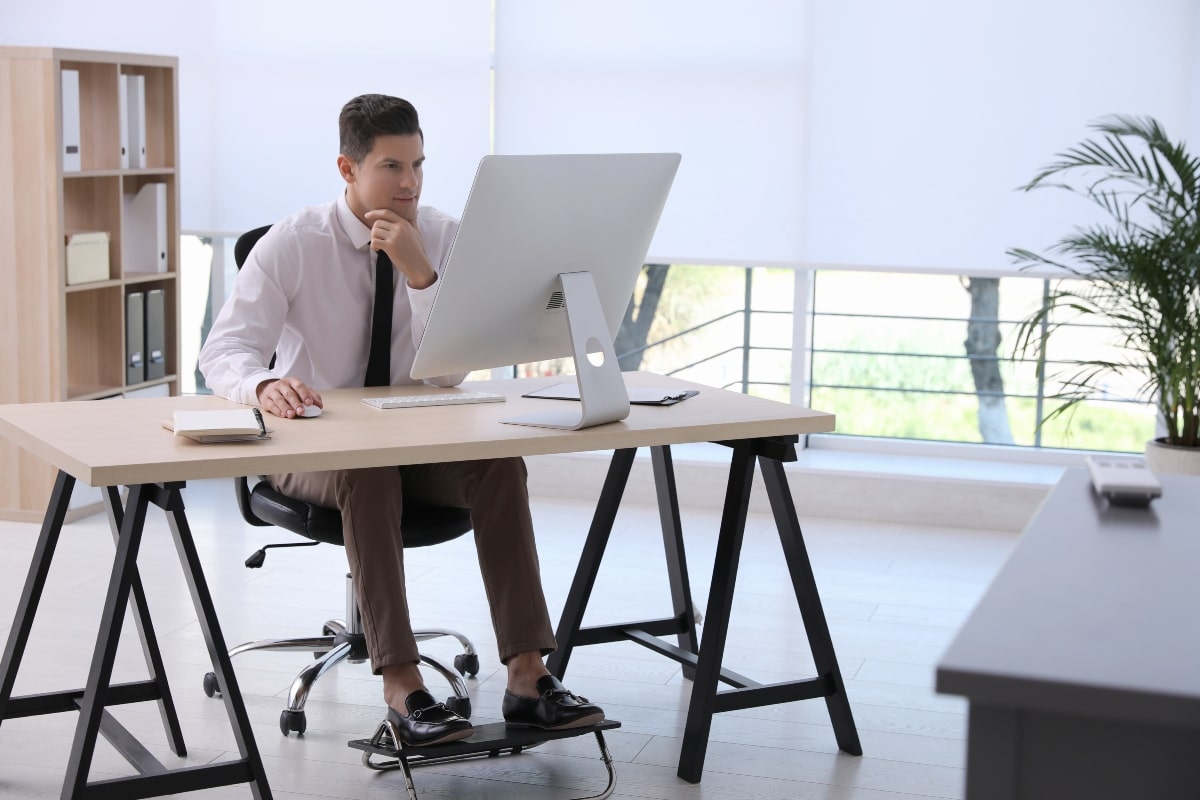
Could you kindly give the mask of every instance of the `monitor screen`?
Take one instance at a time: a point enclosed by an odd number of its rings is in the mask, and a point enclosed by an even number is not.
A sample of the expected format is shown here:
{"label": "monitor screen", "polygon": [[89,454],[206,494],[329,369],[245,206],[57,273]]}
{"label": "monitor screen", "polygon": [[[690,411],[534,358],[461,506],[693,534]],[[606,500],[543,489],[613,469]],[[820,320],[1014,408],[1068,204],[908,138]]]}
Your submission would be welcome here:
{"label": "monitor screen", "polygon": [[[584,332],[588,352],[609,348],[625,313],[680,161],[679,153],[644,154],[526,155],[487,155],[481,161],[456,236],[440,277],[429,320],[415,357],[411,377],[421,378],[576,355],[577,374],[582,370],[568,325],[567,299],[575,293],[571,316],[577,335]],[[598,308],[592,309],[591,289],[576,281],[565,296],[562,274],[589,275]]]}

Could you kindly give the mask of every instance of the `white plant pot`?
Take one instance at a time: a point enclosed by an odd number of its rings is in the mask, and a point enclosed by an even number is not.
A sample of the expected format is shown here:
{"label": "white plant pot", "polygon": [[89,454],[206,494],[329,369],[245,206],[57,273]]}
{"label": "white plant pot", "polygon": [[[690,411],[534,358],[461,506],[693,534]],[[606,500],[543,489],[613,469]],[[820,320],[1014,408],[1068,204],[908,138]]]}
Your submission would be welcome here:
{"label": "white plant pot", "polygon": [[1173,474],[1200,475],[1200,447],[1193,448],[1166,444],[1161,440],[1152,440],[1147,442],[1145,450],[1145,461],[1147,466],[1152,472],[1162,474]]}

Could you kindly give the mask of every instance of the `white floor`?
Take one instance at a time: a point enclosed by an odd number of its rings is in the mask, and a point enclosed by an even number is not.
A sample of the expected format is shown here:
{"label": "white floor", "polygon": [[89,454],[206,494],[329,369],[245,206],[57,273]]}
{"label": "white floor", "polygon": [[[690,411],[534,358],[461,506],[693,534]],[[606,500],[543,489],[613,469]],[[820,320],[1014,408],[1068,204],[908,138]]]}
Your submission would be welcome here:
{"label": "white floor", "polygon": [[[864,751],[861,758],[838,753],[823,701],[812,701],[721,714],[714,720],[703,780],[694,786],[675,776],[690,685],[672,662],[633,645],[616,644],[580,649],[571,657],[566,685],[601,704],[623,726],[606,736],[619,773],[615,797],[895,800],[962,797],[966,702],[932,692],[934,664],[1016,541],[1016,533],[801,519]],[[276,798],[403,798],[401,775],[368,771],[345,742],[371,735],[383,709],[379,683],[365,665],[342,665],[319,681],[308,703],[308,733],[283,738],[277,721],[303,653],[249,653],[234,662]],[[343,615],[345,554],[330,546],[270,551],[263,569],[245,570],[242,560],[265,542],[295,540],[278,530],[249,528],[238,517],[230,481],[195,482],[185,491],[188,513],[228,643],[273,636],[317,634],[324,619]],[[155,704],[126,705],[113,711],[169,768],[237,757],[223,704],[202,694],[201,680],[210,665],[165,521],[152,509],[140,564],[189,751],[184,760],[167,750]],[[108,578],[113,543],[103,514],[67,525],[16,684],[16,695],[83,687]],[[814,669],[770,517],[750,515],[725,666],[763,682],[808,677]],[[592,737],[579,737],[515,756],[422,768],[415,773],[421,798],[568,798],[599,792],[605,780]],[[469,681],[477,721],[497,720],[504,687],[470,538],[408,554],[413,616],[419,625],[455,627],[473,637],[483,665],[478,679]],[[670,609],[656,509],[636,505],[622,509],[585,624],[667,616]],[[0,797],[58,797],[77,715],[59,714],[0,723]],[[534,503],[546,593],[554,620],[560,612],[592,511],[586,502],[540,499]],[[0,635],[7,636],[36,538],[37,526],[0,522]],[[694,597],[704,608],[719,511],[683,512]],[[139,680],[147,675],[129,616],[114,680]],[[102,740],[91,775],[94,780],[133,773],[131,768]],[[187,795],[198,798],[250,797],[245,785]],[[455,651],[447,644],[430,648],[449,659]],[[427,679],[436,695],[444,692],[433,673]]]}

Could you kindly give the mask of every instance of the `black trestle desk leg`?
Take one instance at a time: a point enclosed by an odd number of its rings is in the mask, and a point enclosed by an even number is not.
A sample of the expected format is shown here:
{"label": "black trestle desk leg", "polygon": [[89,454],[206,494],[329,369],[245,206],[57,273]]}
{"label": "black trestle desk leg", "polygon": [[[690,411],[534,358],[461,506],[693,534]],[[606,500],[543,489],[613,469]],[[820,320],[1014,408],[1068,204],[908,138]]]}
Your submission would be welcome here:
{"label": "black trestle desk leg", "polygon": [[759,462],[787,564],[818,674],[829,678],[832,689],[825,699],[839,749],[849,754],[862,756],[862,750],[811,565],[782,462],[760,456]]}
{"label": "black trestle desk leg", "polygon": [[754,439],[734,443],[725,500],[718,539],[710,594],[684,733],[677,776],[696,784],[701,779],[713,714],[716,708],[716,698],[729,622],[755,464]]}
{"label": "black trestle desk leg", "polygon": [[244,702],[236,679],[226,643],[221,632],[211,594],[203,574],[202,565],[185,515],[182,495],[177,487],[165,491],[165,499],[160,504],[167,512],[168,521],[205,641],[241,757],[241,762],[248,769],[251,792],[255,800],[271,800],[272,796]]}
{"label": "black trestle desk leg", "polygon": [[[673,467],[673,461],[669,445],[651,447],[652,464],[674,613],[675,617],[680,620],[683,628],[677,636],[677,643],[680,648],[695,655],[698,651],[698,639],[696,631],[695,617],[687,568],[678,497]],[[686,663],[683,667],[683,678],[691,680],[695,675],[695,668]]]}
{"label": "black trestle desk leg", "polygon": [[136,560],[142,536],[149,500],[148,486],[130,486],[128,506],[122,520],[110,581],[86,686],[80,705],[80,714],[65,776],[62,795],[64,799],[85,797],[89,773],[107,697],[112,671],[132,582],[136,572]]}
{"label": "black trestle desk leg", "polygon": [[75,478],[60,470],[54,485],[23,589],[0,665],[0,724],[4,720],[22,657],[25,651],[33,622],[66,514],[75,482]]}
{"label": "black trestle desk leg", "polygon": [[602,490],[556,633],[557,648],[547,660],[547,669],[558,678],[563,678],[611,532],[636,453],[636,448],[615,450]]}
{"label": "black trestle desk leg", "polygon": [[[186,755],[186,748],[180,724],[167,679],[164,666],[140,576],[135,565],[131,588],[135,613],[134,618],[148,671],[157,688],[159,695],[158,704],[161,718],[173,753],[181,757]],[[121,507],[118,486],[105,487],[107,515],[115,541],[119,541],[120,529],[124,513]]]}

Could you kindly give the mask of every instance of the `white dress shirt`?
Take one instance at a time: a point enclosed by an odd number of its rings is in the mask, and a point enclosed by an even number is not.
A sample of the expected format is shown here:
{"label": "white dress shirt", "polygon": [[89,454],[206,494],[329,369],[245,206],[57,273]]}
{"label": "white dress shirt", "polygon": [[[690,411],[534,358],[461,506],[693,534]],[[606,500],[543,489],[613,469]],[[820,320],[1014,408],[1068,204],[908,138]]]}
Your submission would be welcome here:
{"label": "white dress shirt", "polygon": [[[293,376],[316,390],[363,386],[368,358],[375,285],[375,253],[369,249],[370,229],[352,213],[343,194],[333,203],[306,208],[274,225],[256,244],[236,278],[232,292],[214,322],[198,361],[208,387],[217,395],[239,403],[257,404],[256,387],[265,380]],[[412,289],[397,269],[392,329],[391,384],[423,383],[409,377],[417,345],[423,334],[438,283],[424,289]],[[460,223],[436,208],[421,206],[417,223],[430,265],[440,274]],[[440,386],[461,384],[466,372],[427,380]],[[276,356],[275,368],[267,369],[273,352]]]}

